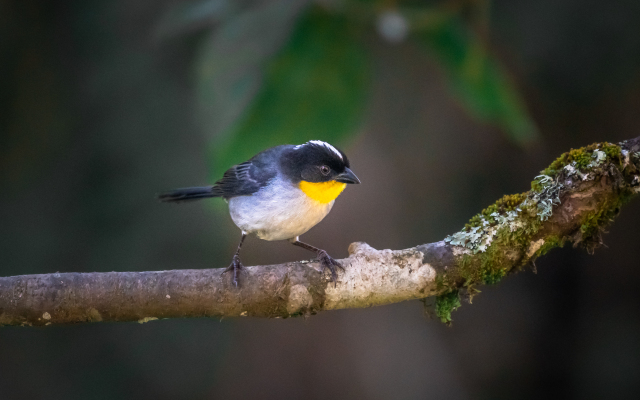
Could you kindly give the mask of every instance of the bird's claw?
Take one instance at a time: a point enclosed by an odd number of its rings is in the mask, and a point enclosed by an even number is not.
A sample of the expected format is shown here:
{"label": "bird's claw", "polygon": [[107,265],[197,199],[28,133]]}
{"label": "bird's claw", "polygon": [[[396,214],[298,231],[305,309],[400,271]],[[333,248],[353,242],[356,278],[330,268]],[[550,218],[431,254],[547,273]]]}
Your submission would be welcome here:
{"label": "bird's claw", "polygon": [[328,268],[331,272],[331,282],[333,282],[335,287],[337,283],[337,274],[336,267],[343,271],[345,270],[341,263],[337,261],[327,254],[327,252],[323,250],[319,250],[317,258],[322,267],[323,271]]}
{"label": "bird's claw", "polygon": [[234,255],[234,256],[230,265],[223,272],[223,274],[233,271],[233,275],[232,282],[237,288],[239,285],[239,278],[240,272],[245,269],[244,268],[243,264],[242,264],[238,255]]}

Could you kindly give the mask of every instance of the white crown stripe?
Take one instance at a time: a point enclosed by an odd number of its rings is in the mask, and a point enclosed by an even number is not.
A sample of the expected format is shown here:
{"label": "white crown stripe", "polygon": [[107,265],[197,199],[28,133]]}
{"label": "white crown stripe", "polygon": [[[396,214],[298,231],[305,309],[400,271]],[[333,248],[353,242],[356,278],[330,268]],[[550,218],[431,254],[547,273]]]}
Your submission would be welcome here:
{"label": "white crown stripe", "polygon": [[343,159],[342,155],[335,147],[328,143],[322,141],[316,140],[312,140],[307,143],[309,143],[314,144],[319,146],[323,146],[327,148],[335,154],[341,159]]}
{"label": "white crown stripe", "polygon": [[326,148],[332,152],[336,155],[341,159],[343,159],[342,154],[335,147],[330,144],[329,143],[317,140],[312,140],[304,144],[294,146],[294,150],[297,150],[302,147],[309,144],[318,146],[322,146]]}

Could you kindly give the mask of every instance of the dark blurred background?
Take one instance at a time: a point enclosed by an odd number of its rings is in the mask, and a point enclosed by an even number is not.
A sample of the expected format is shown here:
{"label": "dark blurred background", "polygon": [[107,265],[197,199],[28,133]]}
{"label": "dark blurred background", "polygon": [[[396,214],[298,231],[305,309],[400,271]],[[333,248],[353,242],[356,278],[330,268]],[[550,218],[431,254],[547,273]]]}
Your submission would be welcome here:
{"label": "dark blurred background", "polygon": [[[225,168],[269,145],[324,139],[344,148],[363,184],[347,189],[329,216],[304,237],[336,257],[346,257],[349,242],[364,241],[377,248],[399,249],[436,241],[460,229],[469,218],[504,194],[526,191],[532,178],[563,151],[598,141],[616,142],[640,135],[640,2],[634,0],[315,1],[272,0],[252,1],[0,1],[0,275],[226,267],[240,236],[220,201],[174,206],[158,203],[153,195],[165,189],[211,183]],[[455,313],[452,328],[425,316],[419,301],[368,309],[325,312],[307,319],[197,319],[37,328],[0,328],[0,399],[250,398],[563,399],[640,398],[640,248],[638,241],[640,202],[636,200],[625,207],[605,238],[606,246],[591,256],[581,249],[558,249],[537,261],[537,275],[526,270],[490,287]],[[247,266],[307,258],[308,254],[283,242],[266,242],[249,238],[242,255]]]}

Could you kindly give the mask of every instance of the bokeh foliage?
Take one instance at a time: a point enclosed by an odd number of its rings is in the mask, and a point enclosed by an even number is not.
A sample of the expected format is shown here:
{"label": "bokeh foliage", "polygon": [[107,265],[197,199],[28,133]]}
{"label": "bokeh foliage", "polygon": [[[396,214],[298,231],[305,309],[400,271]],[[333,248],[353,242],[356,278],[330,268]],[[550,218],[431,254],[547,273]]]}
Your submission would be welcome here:
{"label": "bokeh foliage", "polygon": [[[371,47],[379,44],[372,33],[377,30],[379,38],[393,44],[408,42],[425,51],[442,69],[451,93],[470,116],[479,122],[499,127],[509,139],[520,145],[525,145],[537,139],[537,130],[513,81],[500,61],[492,55],[487,41],[488,13],[473,13],[479,6],[487,10],[491,2],[470,0],[461,2],[369,1],[353,0],[313,2],[305,0],[268,0],[238,3],[222,0],[208,0],[194,3],[193,10],[198,10],[199,18],[181,8],[179,13],[188,25],[211,20],[206,39],[202,40],[196,64],[201,117],[205,130],[210,133],[212,178],[216,179],[231,165],[244,161],[265,148],[284,143],[295,144],[318,138],[343,147],[356,134],[365,109],[371,84]],[[171,30],[178,31],[179,23],[170,22]]]}
{"label": "bokeh foliage", "polygon": [[445,71],[449,81],[451,91],[473,117],[480,121],[497,125],[516,143],[525,144],[535,140],[537,134],[535,125],[528,114],[523,101],[509,76],[496,58],[489,56],[483,42],[460,18],[452,17],[445,21],[416,33],[416,40],[439,61]]}
{"label": "bokeh foliage", "polygon": [[369,78],[367,58],[364,50],[357,40],[345,16],[333,16],[311,8],[300,20],[289,42],[280,54],[267,65],[263,86],[247,110],[214,147],[215,170],[220,171],[233,164],[244,161],[263,149],[285,143],[298,143],[318,138],[333,143],[344,143],[346,137],[354,132],[365,104]]}

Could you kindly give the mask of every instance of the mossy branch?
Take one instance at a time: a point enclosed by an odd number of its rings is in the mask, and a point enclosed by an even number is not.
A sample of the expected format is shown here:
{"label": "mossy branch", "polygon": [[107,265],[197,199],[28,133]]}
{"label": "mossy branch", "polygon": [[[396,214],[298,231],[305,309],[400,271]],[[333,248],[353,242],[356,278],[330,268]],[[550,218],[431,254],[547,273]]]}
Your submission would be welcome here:
{"label": "mossy branch", "polygon": [[0,325],[45,325],[105,321],[147,321],[164,318],[253,316],[282,318],[314,314],[319,311],[346,308],[359,308],[436,296],[436,313],[443,322],[451,322],[451,311],[460,306],[460,294],[475,295],[477,285],[497,283],[505,276],[521,269],[551,249],[570,242],[591,252],[602,243],[602,231],[618,213],[621,206],[640,190],[640,137],[619,144],[599,143],[565,153],[533,180],[531,192],[506,196],[471,219],[462,230],[438,242],[403,250],[376,250],[363,243],[354,243],[349,247],[350,257],[342,261],[346,271],[340,273],[335,287],[316,262],[294,262],[285,264],[248,267],[242,277],[242,287],[235,288],[221,269],[160,271],[156,272],[63,273],[17,276],[0,278]]}

